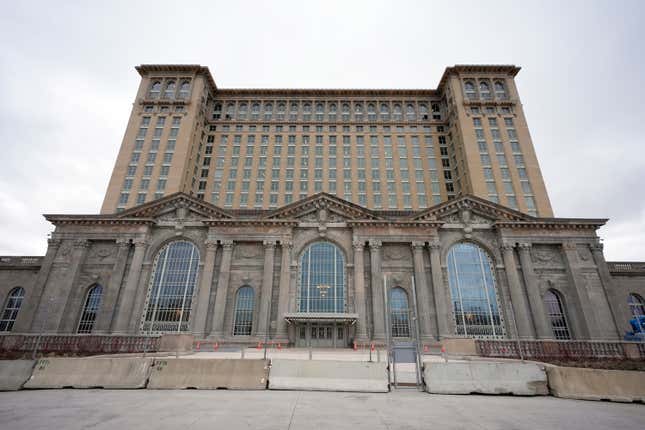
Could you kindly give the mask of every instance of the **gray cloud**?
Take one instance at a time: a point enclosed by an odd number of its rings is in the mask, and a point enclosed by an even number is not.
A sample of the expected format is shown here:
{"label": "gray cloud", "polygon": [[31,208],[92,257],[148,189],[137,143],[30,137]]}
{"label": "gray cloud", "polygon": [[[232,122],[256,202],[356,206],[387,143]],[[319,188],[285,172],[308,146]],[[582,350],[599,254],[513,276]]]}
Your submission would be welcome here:
{"label": "gray cloud", "polygon": [[645,260],[645,160],[640,127],[645,114],[642,104],[644,65],[641,42],[644,38],[645,4],[635,1],[504,2],[382,2],[378,1],[264,2],[125,2],[15,2],[5,5],[0,20],[0,150],[0,254],[43,254],[50,225],[42,218],[41,213],[98,213],[139,80],[133,66],[140,63],[201,63],[210,67],[220,87],[435,87],[445,67],[457,63],[513,63],[524,67],[517,79],[529,125],[556,215],[567,217],[607,217],[612,220],[601,231],[608,260]]}

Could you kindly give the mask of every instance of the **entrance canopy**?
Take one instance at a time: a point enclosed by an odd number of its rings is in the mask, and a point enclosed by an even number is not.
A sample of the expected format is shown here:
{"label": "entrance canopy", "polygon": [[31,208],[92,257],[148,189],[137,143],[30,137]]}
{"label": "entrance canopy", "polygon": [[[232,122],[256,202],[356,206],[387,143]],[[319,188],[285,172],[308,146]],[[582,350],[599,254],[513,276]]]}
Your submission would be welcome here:
{"label": "entrance canopy", "polygon": [[316,323],[323,322],[329,323],[340,322],[355,324],[358,318],[358,313],[347,313],[309,312],[296,312],[294,313],[285,313],[284,316],[285,320],[289,323],[316,322]]}

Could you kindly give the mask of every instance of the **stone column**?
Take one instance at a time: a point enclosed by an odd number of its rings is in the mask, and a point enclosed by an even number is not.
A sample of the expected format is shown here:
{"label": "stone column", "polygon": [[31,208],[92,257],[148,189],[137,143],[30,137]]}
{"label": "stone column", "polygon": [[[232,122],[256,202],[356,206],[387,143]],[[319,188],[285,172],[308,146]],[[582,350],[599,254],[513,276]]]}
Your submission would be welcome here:
{"label": "stone column", "polygon": [[43,299],[47,296],[45,289],[52,265],[61,243],[59,239],[48,239],[48,248],[41,267],[34,283],[34,287],[32,291],[26,290],[27,296],[22,306],[22,312],[19,312],[13,330],[18,333],[30,331],[31,332],[42,331],[45,327],[46,322],[43,318],[47,311],[43,310],[51,305],[46,298],[44,302]]}
{"label": "stone column", "polygon": [[526,297],[521,285],[516,266],[513,249],[513,245],[509,244],[505,244],[501,246],[506,274],[510,292],[511,303],[517,326],[518,334],[519,338],[524,339],[530,339],[534,337],[527,301]]}
{"label": "stone column", "polygon": [[211,336],[220,337],[224,336],[224,323],[225,309],[227,298],[229,284],[231,259],[233,247],[233,240],[225,240],[221,242],[222,244],[222,255],[219,275],[218,279],[215,303],[213,313],[213,318]]}
{"label": "stone column", "polygon": [[381,264],[381,251],[382,241],[370,240],[369,244],[370,248],[371,274],[373,330],[373,334],[372,338],[376,340],[385,340],[385,313],[383,293],[383,276]]}
{"label": "stone column", "polygon": [[619,308],[625,309],[626,317],[623,324],[620,324],[623,319],[619,310],[614,308],[614,306],[618,301],[615,296],[616,291],[613,284],[612,278],[603,254],[603,243],[597,243],[590,246],[594,262],[597,268],[604,292],[605,301],[606,301],[614,323],[612,330],[607,330],[607,332],[612,332],[612,336],[615,333],[618,340],[622,337],[621,333],[623,325],[627,328],[628,321],[632,317],[627,312],[627,307],[624,303],[620,303]]}
{"label": "stone column", "polygon": [[135,248],[125,286],[119,299],[119,310],[114,328],[114,332],[120,334],[126,334],[130,328],[136,294],[142,269],[143,262],[148,245],[147,241],[143,239],[135,239],[134,244]]}
{"label": "stone column", "polygon": [[585,282],[578,264],[577,247],[575,243],[569,242],[564,242],[562,246],[570,282],[573,286],[578,300],[578,319],[581,330],[580,337],[584,338],[593,339],[600,338],[599,331],[593,307],[586,288]]}
{"label": "stone column", "polygon": [[368,335],[366,315],[366,296],[365,285],[364,262],[364,243],[357,241],[353,241],[354,256],[353,260],[354,278],[354,293],[355,311],[358,315],[358,319],[355,336],[356,341],[364,341],[368,340]]}
{"label": "stone column", "polygon": [[277,320],[276,338],[280,340],[286,340],[288,336],[287,324],[284,318],[284,314],[288,313],[289,306],[290,284],[290,278],[291,252],[293,244],[289,241],[282,240],[281,243],[281,256],[279,294]]}
{"label": "stone column", "polygon": [[198,293],[196,299],[195,310],[192,325],[192,332],[196,337],[201,338],[206,337],[206,323],[209,305],[209,301],[213,279],[215,261],[217,245],[215,240],[209,239],[205,241],[206,251],[202,274],[200,281]]}
{"label": "stone column", "polygon": [[65,333],[73,333],[75,330],[75,325],[80,314],[80,308],[76,304],[79,293],[77,284],[80,276],[81,268],[84,262],[89,248],[91,244],[88,240],[80,239],[74,242],[72,255],[67,274],[63,285],[64,291],[61,292],[60,297],[64,302],[64,306],[61,310],[63,313],[56,317],[58,320],[58,332]]}
{"label": "stone column", "polygon": [[108,285],[105,286],[103,297],[99,306],[99,311],[97,316],[95,333],[106,333],[111,330],[117,302],[120,292],[125,272],[128,257],[130,249],[130,245],[128,239],[116,239],[117,252],[115,262],[111,273]]}
{"label": "stone column", "polygon": [[435,317],[434,313],[432,312],[430,294],[425,272],[423,251],[425,244],[422,242],[412,242],[411,244],[413,255],[415,286],[417,297],[417,307],[416,311],[421,335],[422,338],[433,338],[436,336]]}
{"label": "stone column", "polygon": [[437,319],[437,323],[439,339],[449,337],[453,334],[450,328],[450,322],[452,318],[452,304],[445,285],[440,259],[440,252],[441,246],[439,241],[430,242],[430,255],[432,282],[435,304],[435,308]]}
{"label": "stone column", "polygon": [[553,339],[553,334],[547,316],[543,300],[535,274],[531,257],[531,243],[521,243],[519,246],[519,254],[521,266],[533,319],[537,337],[540,339]]}
{"label": "stone column", "polygon": [[270,315],[273,281],[274,258],[275,250],[275,241],[264,241],[264,262],[262,283],[260,299],[260,306],[257,325],[257,336],[264,338],[269,333],[270,329],[269,319]]}

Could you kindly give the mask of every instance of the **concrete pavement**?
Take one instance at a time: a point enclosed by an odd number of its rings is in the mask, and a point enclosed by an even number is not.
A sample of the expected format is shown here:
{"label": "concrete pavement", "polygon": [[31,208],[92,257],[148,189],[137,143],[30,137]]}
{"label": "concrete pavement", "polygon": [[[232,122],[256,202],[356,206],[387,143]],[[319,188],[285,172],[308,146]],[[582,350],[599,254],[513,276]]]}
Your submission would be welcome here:
{"label": "concrete pavement", "polygon": [[369,430],[390,429],[566,429],[570,430],[609,429],[631,430],[645,428],[645,406],[637,404],[623,404],[559,399],[550,397],[531,397],[432,395],[411,390],[405,390],[384,394],[276,391],[221,391],[174,390],[164,391],[140,390],[52,390],[34,391],[0,392],[0,426],[3,430],[24,429],[32,430],[62,428],[69,430],[90,428],[97,429],[131,428],[144,429],[243,429],[335,429]]}

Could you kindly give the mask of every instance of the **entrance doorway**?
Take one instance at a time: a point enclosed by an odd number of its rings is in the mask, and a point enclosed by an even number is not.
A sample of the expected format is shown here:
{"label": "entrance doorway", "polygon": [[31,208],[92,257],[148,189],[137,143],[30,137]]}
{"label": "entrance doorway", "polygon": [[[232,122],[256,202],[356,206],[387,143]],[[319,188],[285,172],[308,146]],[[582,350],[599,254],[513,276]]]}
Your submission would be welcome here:
{"label": "entrance doorway", "polygon": [[343,348],[349,346],[347,325],[339,323],[305,323],[303,324],[298,324],[296,328],[297,335],[296,346],[301,347],[324,348]]}

